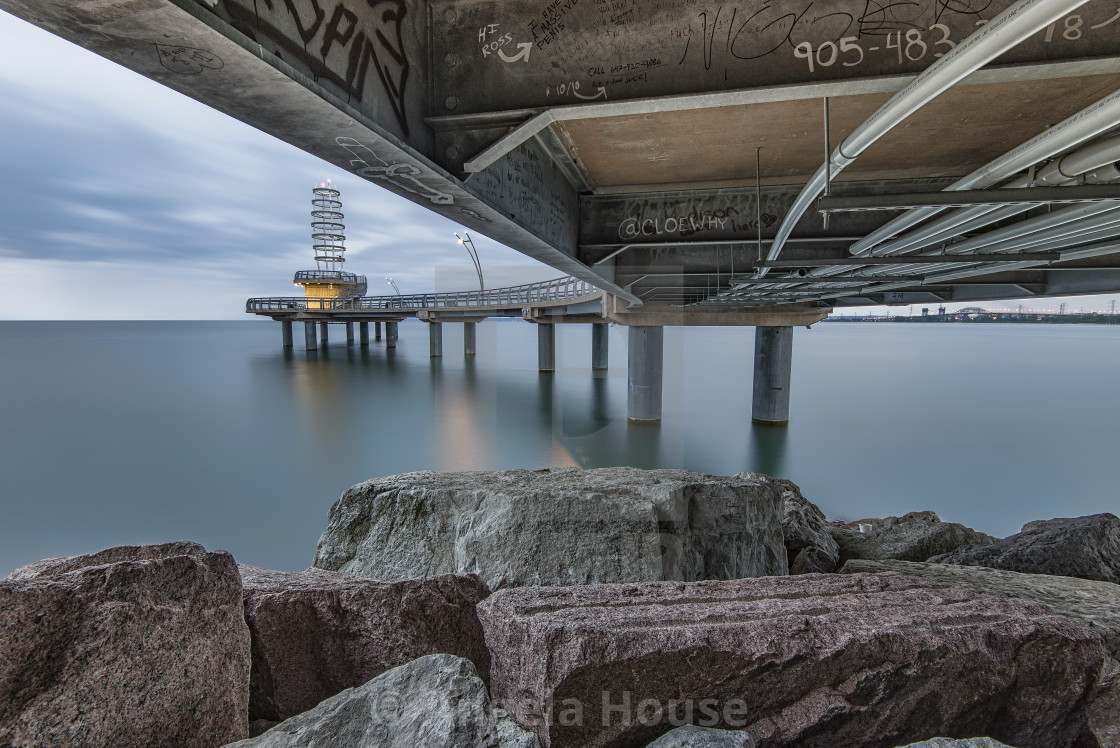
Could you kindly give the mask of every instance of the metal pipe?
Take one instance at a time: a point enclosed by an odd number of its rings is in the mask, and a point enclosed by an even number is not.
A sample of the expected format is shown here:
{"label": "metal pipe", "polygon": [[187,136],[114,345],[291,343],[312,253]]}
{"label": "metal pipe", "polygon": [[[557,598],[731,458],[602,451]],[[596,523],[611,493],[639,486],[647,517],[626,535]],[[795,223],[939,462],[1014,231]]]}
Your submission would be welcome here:
{"label": "metal pipe", "polygon": [[[1059,152],[1073,147],[1114,127],[1120,119],[1120,90],[1090,106],[950,185],[947,190],[963,190],[989,187]],[[940,212],[936,207],[910,211],[895,218],[853,244],[849,251],[853,254],[861,254],[888,238],[916,225]]]}
{"label": "metal pipe", "polygon": [[[818,170],[799,194],[780,226],[768,256],[772,260],[777,258],[794,227],[823,189],[825,183],[854,160],[880,138],[920,108],[967,76],[1038,31],[1057,21],[1083,4],[1088,0],[1020,0],[975,32],[926,69],[841,142],[828,162]],[[766,268],[761,268],[758,275],[765,275]]]}

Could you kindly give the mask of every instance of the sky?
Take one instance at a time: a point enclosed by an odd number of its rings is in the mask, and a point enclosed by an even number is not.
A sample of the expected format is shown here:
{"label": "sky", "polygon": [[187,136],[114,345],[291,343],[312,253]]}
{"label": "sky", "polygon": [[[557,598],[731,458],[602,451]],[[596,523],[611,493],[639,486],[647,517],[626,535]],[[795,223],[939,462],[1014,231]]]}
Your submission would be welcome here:
{"label": "sky", "polygon": [[[246,297],[300,295],[290,282],[295,270],[313,269],[309,221],[311,186],[328,178],[341,189],[347,228],[347,270],[369,277],[369,295],[392,292],[384,278],[393,277],[402,293],[474,288],[477,281],[464,249],[453,238],[463,227],[210,108],[0,11],[0,278],[0,319],[241,319]],[[558,277],[563,274],[485,237],[474,234],[488,288]],[[1119,295],[1067,299],[1068,309],[1105,310]],[[1057,309],[1063,299],[1029,301],[1030,309]],[[1015,309],[1018,302],[983,303],[983,307]]]}

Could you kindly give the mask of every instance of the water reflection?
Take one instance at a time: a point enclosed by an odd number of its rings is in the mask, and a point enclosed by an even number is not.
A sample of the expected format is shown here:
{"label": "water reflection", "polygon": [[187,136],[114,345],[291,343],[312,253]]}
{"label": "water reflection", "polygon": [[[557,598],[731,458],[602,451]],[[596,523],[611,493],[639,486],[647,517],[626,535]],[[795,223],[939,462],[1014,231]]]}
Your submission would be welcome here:
{"label": "water reflection", "polygon": [[786,457],[789,428],[786,424],[776,425],[752,423],[751,427],[750,452],[750,465],[749,470],[779,477],[788,477],[786,470]]}

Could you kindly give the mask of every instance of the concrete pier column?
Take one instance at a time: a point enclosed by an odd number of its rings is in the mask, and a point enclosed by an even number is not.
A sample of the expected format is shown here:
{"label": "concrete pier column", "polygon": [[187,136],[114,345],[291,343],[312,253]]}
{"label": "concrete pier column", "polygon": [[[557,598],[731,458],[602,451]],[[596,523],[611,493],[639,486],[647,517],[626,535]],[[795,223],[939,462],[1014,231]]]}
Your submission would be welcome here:
{"label": "concrete pier column", "polygon": [[609,339],[608,334],[609,328],[607,324],[592,324],[592,369],[599,370],[608,368]]}
{"label": "concrete pier column", "polygon": [[476,355],[476,329],[477,323],[473,322],[466,322],[464,325],[464,356],[472,356]]}
{"label": "concrete pier column", "polygon": [[359,333],[359,343],[361,347],[368,347],[369,343],[369,325],[368,321],[361,321],[358,323]]}
{"label": "concrete pier column", "polygon": [[354,322],[345,322],[346,337],[346,341],[348,345],[352,345],[355,341],[354,332]]}
{"label": "concrete pier column", "polygon": [[789,421],[789,410],[793,331],[793,327],[756,327],[755,332],[752,420],[757,423],[772,424],[783,424]]}
{"label": "concrete pier column", "polygon": [[316,329],[316,322],[305,322],[305,346],[306,350],[314,350],[318,347]]}
{"label": "concrete pier column", "polygon": [[[374,341],[382,341],[382,323],[379,321],[374,321]],[[390,323],[386,323],[387,326]]]}
{"label": "concrete pier column", "polygon": [[543,324],[537,323],[538,339],[538,367],[540,372],[550,372],[555,371],[555,324]]}
{"label": "concrete pier column", "polygon": [[442,323],[438,322],[428,322],[429,330],[430,357],[434,358],[438,357],[442,357]]}
{"label": "concrete pier column", "polygon": [[289,320],[283,320],[281,321],[283,348],[293,348],[293,323]]}
{"label": "concrete pier column", "polygon": [[328,346],[328,322],[323,321],[319,323],[320,341],[321,346]]}
{"label": "concrete pier column", "polygon": [[628,390],[627,411],[629,420],[640,422],[655,422],[661,420],[662,410],[662,395],[664,328],[660,326],[633,326],[629,328],[628,345]]}
{"label": "concrete pier column", "polygon": [[386,348],[393,348],[397,347],[398,333],[398,321],[385,321],[385,328]]}

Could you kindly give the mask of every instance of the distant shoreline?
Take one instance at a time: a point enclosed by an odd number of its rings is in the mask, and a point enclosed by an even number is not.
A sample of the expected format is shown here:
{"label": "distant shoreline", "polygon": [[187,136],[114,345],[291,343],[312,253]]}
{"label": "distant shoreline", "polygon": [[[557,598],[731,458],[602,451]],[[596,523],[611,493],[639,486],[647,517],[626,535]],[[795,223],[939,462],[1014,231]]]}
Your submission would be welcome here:
{"label": "distant shoreline", "polygon": [[963,311],[941,315],[910,316],[870,315],[846,317],[840,316],[830,316],[822,322],[903,323],[934,324],[959,323],[973,324],[977,323],[1014,324],[1081,324],[1120,325],[1120,314],[1093,313],[1075,314],[1063,314],[972,312]]}

